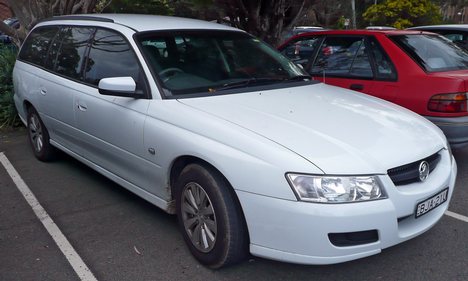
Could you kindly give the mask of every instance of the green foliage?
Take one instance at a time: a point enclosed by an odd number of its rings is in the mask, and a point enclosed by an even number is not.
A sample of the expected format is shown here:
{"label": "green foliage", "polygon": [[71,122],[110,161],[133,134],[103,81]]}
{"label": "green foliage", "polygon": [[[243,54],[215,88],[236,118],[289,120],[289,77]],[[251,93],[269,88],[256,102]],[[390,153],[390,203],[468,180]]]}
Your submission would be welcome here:
{"label": "green foliage", "polygon": [[13,96],[13,90],[12,73],[16,58],[17,51],[14,47],[2,45],[0,43],[0,128],[11,127],[19,126],[21,123],[14,105]]}
{"label": "green foliage", "polygon": [[114,13],[122,13],[143,14],[166,15],[173,15],[174,11],[170,4],[171,0],[112,0],[109,6],[105,7],[103,12]]}
{"label": "green foliage", "polygon": [[429,0],[387,0],[379,4],[370,6],[364,13],[363,16],[364,20],[368,21],[374,25],[392,26],[399,29],[403,29],[411,26],[435,24],[440,24],[442,16],[441,16],[439,7]]}
{"label": "green foliage", "polygon": [[337,29],[341,30],[346,28],[345,24],[346,18],[343,16],[341,16],[337,21],[335,25],[335,29]]}

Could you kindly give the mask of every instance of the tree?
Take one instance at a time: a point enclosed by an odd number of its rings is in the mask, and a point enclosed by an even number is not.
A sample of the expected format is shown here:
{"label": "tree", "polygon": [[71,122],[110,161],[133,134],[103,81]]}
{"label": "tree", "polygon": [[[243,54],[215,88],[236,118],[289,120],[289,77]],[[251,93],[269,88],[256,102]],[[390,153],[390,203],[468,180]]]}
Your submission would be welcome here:
{"label": "tree", "polygon": [[[324,26],[330,26],[336,23],[340,18],[346,10],[345,7],[350,11],[350,5],[349,1],[335,0],[330,0],[326,1],[316,1],[312,8],[314,11],[317,18],[317,22]],[[349,17],[352,15],[348,15]]]}
{"label": "tree", "polygon": [[[178,2],[188,3],[197,10],[196,14],[207,20],[214,19],[246,31],[273,45],[278,43],[284,30],[290,29],[304,14],[306,9],[310,6],[312,0],[278,0],[274,1],[254,0],[193,0],[191,1],[183,0]],[[185,16],[188,14],[186,9],[182,9]],[[176,15],[181,15],[178,11],[176,8]]]}
{"label": "tree", "polygon": [[21,28],[18,30],[13,29],[0,21],[0,31],[15,38],[19,41],[22,41],[25,37],[28,31],[40,20],[54,16],[61,15],[96,12],[96,7],[103,6],[108,2],[112,0],[37,0],[33,1],[27,0],[8,0],[9,5],[20,22]]}
{"label": "tree", "polygon": [[375,5],[370,6],[363,15],[364,19],[370,22],[374,25],[389,25],[401,29],[415,25],[436,24],[441,23],[441,16],[439,7],[429,0],[386,0],[385,2]]}
{"label": "tree", "polygon": [[170,5],[169,0],[138,0],[140,1],[132,0],[112,0],[108,6],[102,12],[117,13],[125,13],[144,14],[148,14],[169,15],[173,14],[173,9]]}

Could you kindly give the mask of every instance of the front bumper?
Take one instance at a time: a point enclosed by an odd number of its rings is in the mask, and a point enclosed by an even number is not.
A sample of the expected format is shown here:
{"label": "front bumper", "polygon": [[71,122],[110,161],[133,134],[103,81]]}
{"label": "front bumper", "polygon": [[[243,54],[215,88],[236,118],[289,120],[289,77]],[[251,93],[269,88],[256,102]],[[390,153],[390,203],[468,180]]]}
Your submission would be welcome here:
{"label": "front bumper", "polygon": [[436,125],[443,131],[447,138],[452,148],[460,148],[468,145],[468,116],[458,117],[441,117],[423,116],[432,122]]}
{"label": "front bumper", "polygon": [[[249,230],[250,240],[250,250],[253,255],[281,261],[303,264],[330,264],[348,261],[379,253],[383,249],[397,244],[419,235],[431,228],[443,215],[447,209],[453,192],[457,170],[456,161],[449,159],[449,153],[444,153],[441,162],[424,183],[417,183],[396,187],[387,175],[380,176],[389,197],[388,199],[366,202],[343,204],[321,204],[284,200],[241,191],[237,191],[246,219]],[[353,246],[336,246],[330,241],[329,234],[368,231],[375,230],[378,235],[377,241]],[[416,205],[420,202],[438,193],[449,186],[448,200],[441,205],[416,220],[414,216]]]}

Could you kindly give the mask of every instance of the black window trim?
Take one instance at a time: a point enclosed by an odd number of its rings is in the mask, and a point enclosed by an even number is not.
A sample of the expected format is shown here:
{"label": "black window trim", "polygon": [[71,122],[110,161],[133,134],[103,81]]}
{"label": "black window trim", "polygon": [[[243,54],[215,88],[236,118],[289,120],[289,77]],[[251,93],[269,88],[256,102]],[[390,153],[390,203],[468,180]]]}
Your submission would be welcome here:
{"label": "black window trim", "polygon": [[[143,84],[142,87],[144,93],[143,97],[139,97],[139,99],[152,99],[152,95],[151,88],[149,85],[148,79],[143,69],[142,64],[137,55],[134,49],[124,34],[117,30],[111,28],[93,25],[69,24],[59,24],[57,25],[54,24],[50,25],[42,25],[35,28],[29,33],[28,38],[31,33],[38,29],[47,28],[58,28],[58,32],[54,35],[53,40],[60,33],[63,28],[70,27],[76,27],[95,28],[94,34],[93,34],[88,43],[87,47],[85,51],[84,59],[88,58],[89,54],[91,48],[90,47],[94,39],[94,37],[98,29],[103,29],[111,31],[116,33],[120,35],[126,42],[129,45],[130,49],[134,54],[139,66],[140,70],[140,75],[142,75]],[[18,56],[17,60],[32,65],[41,69],[45,71],[66,79],[97,89],[98,89],[98,86],[84,81],[69,77],[65,75],[58,73],[54,70],[51,70],[45,67],[22,59]],[[49,56],[50,48],[53,41],[52,39],[47,49],[47,57]],[[81,71],[83,72],[85,68],[83,63]],[[21,53],[23,46],[22,46],[19,53]],[[56,63],[54,61],[54,69]]]}

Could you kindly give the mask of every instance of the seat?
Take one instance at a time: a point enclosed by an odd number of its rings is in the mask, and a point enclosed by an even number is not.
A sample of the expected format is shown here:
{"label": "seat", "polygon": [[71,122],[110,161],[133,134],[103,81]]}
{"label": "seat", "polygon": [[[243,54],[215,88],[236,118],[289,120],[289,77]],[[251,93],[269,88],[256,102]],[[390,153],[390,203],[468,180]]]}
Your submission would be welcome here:
{"label": "seat", "polygon": [[150,64],[157,73],[159,73],[163,69],[160,64],[161,57],[159,51],[160,50],[156,47],[151,45],[143,45],[143,52],[145,56],[150,62]]}

